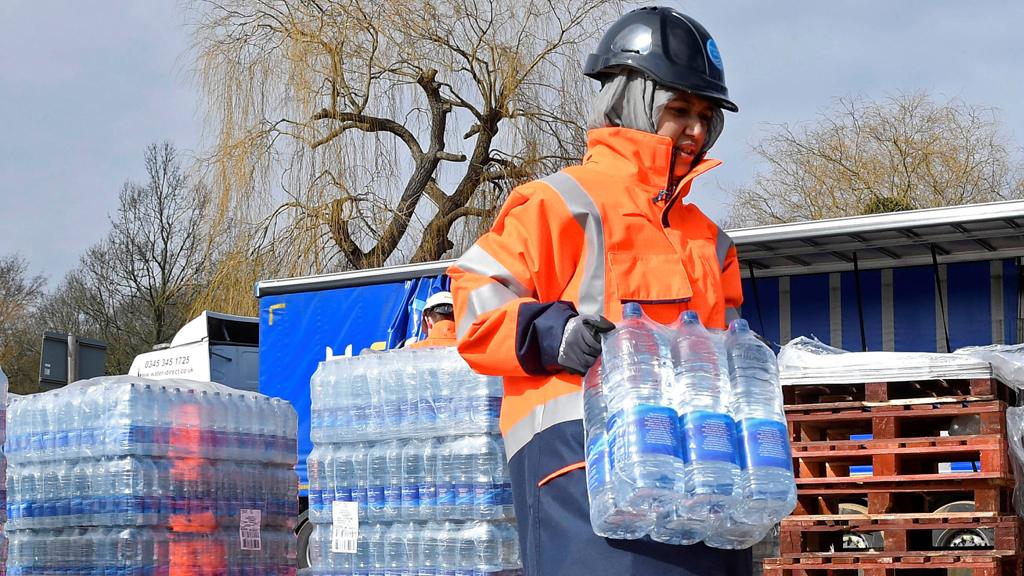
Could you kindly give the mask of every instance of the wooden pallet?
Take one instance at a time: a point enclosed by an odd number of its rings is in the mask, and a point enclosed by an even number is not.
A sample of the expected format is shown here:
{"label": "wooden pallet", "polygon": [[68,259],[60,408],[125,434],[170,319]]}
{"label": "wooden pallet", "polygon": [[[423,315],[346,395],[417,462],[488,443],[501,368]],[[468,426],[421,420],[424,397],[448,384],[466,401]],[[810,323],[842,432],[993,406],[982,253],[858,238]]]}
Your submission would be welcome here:
{"label": "wooden pallet", "polygon": [[831,403],[840,402],[885,402],[897,400],[939,398],[957,398],[967,400],[1001,400],[1014,405],[1015,393],[1013,389],[993,378],[981,378],[979,379],[960,379],[883,382],[869,382],[861,384],[835,384],[829,383],[789,385],[783,386],[784,404],[789,405]]}
{"label": "wooden pallet", "polygon": [[1012,513],[1012,498],[1013,480],[985,473],[957,473],[957,482],[949,482],[947,478],[936,480],[933,474],[922,480],[914,476],[890,477],[819,478],[798,480],[798,502],[793,515],[838,515],[840,503],[860,503],[866,505],[869,514],[915,513],[926,514],[949,502],[964,501],[974,501],[977,512]]}
{"label": "wooden pallet", "polygon": [[[895,555],[946,550],[955,545],[964,545],[963,541],[954,544],[947,538],[956,532],[969,531],[987,539],[993,545],[971,549],[988,555],[1011,556],[1024,548],[1024,522],[1018,516],[1006,516],[995,513],[962,512],[937,514],[907,514],[796,516],[785,519],[781,524],[780,550],[783,557],[797,558],[804,554],[830,552],[855,556],[866,552],[853,546],[847,547],[843,538],[852,535],[862,536],[856,544],[871,543],[871,552]],[[964,552],[965,548],[953,548],[956,553]]]}
{"label": "wooden pallet", "polygon": [[914,476],[919,477],[936,476],[938,480],[956,482],[962,472],[948,472],[941,465],[956,462],[970,463],[971,472],[990,472],[1002,477],[1013,477],[1006,437],[995,434],[973,436],[858,440],[815,442],[797,442],[792,444],[795,465],[794,470],[797,479],[847,477],[856,476],[859,467],[871,466],[871,476]]}
{"label": "wooden pallet", "polygon": [[[1000,400],[960,400],[930,398],[882,401],[877,403],[853,402],[787,406],[799,500],[796,514],[837,514],[840,502],[859,502],[867,504],[869,513],[930,513],[943,504],[959,500],[978,501],[978,511],[1012,513],[1007,488],[1014,484],[1005,433],[1006,403]],[[953,418],[965,415],[977,416],[980,434],[971,436],[940,436],[941,431],[948,430]],[[953,462],[976,462],[969,472],[946,472],[940,464]],[[851,435],[871,434],[868,440],[850,440]],[[868,475],[854,474],[868,468]]]}
{"label": "wooden pallet", "polygon": [[986,400],[966,401],[946,399],[931,399],[888,402],[869,405],[862,403],[839,403],[786,406],[785,411],[790,430],[792,442],[821,442],[849,440],[853,436],[871,434],[874,439],[919,438],[938,438],[943,431],[948,431],[955,418],[966,416],[977,417],[979,435],[997,435],[1005,438],[1006,432],[1005,421],[1006,403],[998,400]]}
{"label": "wooden pallet", "polygon": [[798,558],[780,558],[764,560],[764,576],[946,576],[950,570],[971,570],[972,576],[1024,576],[1024,556],[1003,557],[940,552],[905,556],[881,556],[839,557],[828,555],[810,555]]}

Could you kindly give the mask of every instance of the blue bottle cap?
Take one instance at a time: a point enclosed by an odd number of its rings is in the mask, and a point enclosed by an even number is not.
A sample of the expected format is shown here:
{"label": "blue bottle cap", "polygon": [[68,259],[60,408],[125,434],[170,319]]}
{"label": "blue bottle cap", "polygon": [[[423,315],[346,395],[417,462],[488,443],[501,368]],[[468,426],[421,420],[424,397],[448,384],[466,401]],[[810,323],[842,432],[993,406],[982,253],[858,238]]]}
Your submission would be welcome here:
{"label": "blue bottle cap", "polygon": [[732,321],[729,326],[729,330],[733,332],[746,332],[750,331],[748,322],[744,319],[739,318]]}
{"label": "blue bottle cap", "polygon": [[641,305],[638,303],[633,302],[629,302],[623,305],[623,319],[637,319],[642,317],[643,313]]}
{"label": "blue bottle cap", "polygon": [[682,313],[681,318],[681,322],[687,324],[700,324],[700,320],[698,315],[696,311],[691,310],[687,310]]}

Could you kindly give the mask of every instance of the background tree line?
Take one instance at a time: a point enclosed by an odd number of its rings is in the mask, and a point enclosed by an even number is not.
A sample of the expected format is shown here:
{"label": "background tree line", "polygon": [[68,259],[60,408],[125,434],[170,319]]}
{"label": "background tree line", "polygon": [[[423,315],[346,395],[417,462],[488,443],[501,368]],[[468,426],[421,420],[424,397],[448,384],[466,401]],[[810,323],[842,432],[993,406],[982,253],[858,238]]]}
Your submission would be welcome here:
{"label": "background tree line", "polygon": [[[614,0],[574,0],[560,4],[498,0],[428,0],[381,3],[358,0],[199,0],[193,4],[195,82],[202,90],[211,135],[209,148],[187,159],[168,143],[150,145],[144,152],[146,182],[125,182],[107,236],[83,253],[77,266],[59,280],[30,275],[28,263],[16,254],[0,254],[0,360],[15,392],[33,391],[38,373],[40,336],[47,329],[107,341],[109,373],[125,373],[135,355],[169,339],[181,325],[203,309],[254,315],[253,282],[267,278],[330,272],[457,256],[486,228],[513,186],[579,160],[585,143],[584,125],[592,89],[579,70],[598,33],[629,4]],[[733,190],[728,226],[736,227],[1024,197],[1020,149],[1010,140],[995,110],[955,100],[942,101],[922,93],[869,100],[844,96],[801,124],[768,126],[752,148],[763,166],[750,183]]]}

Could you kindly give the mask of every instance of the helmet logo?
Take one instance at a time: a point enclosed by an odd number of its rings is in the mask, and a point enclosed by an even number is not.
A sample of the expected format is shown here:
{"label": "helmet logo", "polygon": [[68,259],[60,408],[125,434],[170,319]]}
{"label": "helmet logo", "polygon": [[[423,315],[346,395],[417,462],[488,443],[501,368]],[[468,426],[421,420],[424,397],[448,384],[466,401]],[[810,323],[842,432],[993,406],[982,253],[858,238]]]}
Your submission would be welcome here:
{"label": "helmet logo", "polygon": [[641,24],[633,24],[625,29],[616,37],[611,46],[612,50],[619,52],[641,54],[646,54],[650,52],[652,45],[652,31],[648,26]]}
{"label": "helmet logo", "polygon": [[724,72],[724,67],[720,53],[715,42],[712,38],[708,38],[706,46],[708,55],[713,64],[720,70]]}

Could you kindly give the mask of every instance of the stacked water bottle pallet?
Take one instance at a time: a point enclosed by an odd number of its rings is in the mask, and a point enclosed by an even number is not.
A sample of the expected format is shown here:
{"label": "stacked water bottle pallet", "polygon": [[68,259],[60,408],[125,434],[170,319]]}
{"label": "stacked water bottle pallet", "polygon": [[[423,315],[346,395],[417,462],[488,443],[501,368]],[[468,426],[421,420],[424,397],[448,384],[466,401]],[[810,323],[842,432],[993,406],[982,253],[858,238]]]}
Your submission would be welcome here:
{"label": "stacked water bottle pallet", "polygon": [[17,575],[68,574],[218,574],[236,570],[263,576],[294,575],[295,542],[292,532],[297,509],[297,478],[293,469],[296,453],[296,413],[286,402],[213,384],[183,381],[151,381],[133,377],[111,377],[79,382],[60,390],[20,398],[10,406],[10,433],[5,447],[10,459],[9,535],[10,539],[9,572]]}
{"label": "stacked water bottle pallet", "polygon": [[519,572],[520,564],[504,450],[497,428],[502,392],[500,380],[475,375],[453,348],[424,348],[335,359],[322,363],[312,378],[312,436],[315,446],[308,459],[311,521],[316,525],[309,545],[313,575],[326,576],[373,573],[426,571],[433,575]]}
{"label": "stacked water bottle pallet", "polygon": [[798,487],[798,503],[795,513],[781,523],[781,558],[766,564],[766,574],[880,574],[913,569],[925,574],[945,574],[948,569],[969,569],[985,575],[1021,574],[1018,555],[1024,547],[1021,519],[1016,516],[1010,503],[1014,476],[1009,461],[1005,415],[1008,402],[1014,402],[1012,389],[991,378],[970,378],[837,384],[784,386]]}
{"label": "stacked water bottle pallet", "polygon": [[[6,565],[8,545],[3,526],[6,516],[7,486],[7,463],[6,456],[0,448],[0,575],[4,576],[6,572]],[[8,379],[0,367],[0,447],[6,442],[6,422],[8,386]]]}
{"label": "stacked water bottle pallet", "polygon": [[587,435],[587,472],[592,524],[595,533],[604,537],[634,539],[649,535],[652,539],[672,544],[704,543],[718,548],[747,548],[762,540],[775,523],[793,509],[796,495],[775,355],[752,335],[744,320],[732,323],[727,339],[704,329],[694,311],[684,313],[677,326],[667,330],[645,319],[639,304],[625,304],[622,323],[605,339],[601,363],[586,376],[584,394],[584,422]]}

